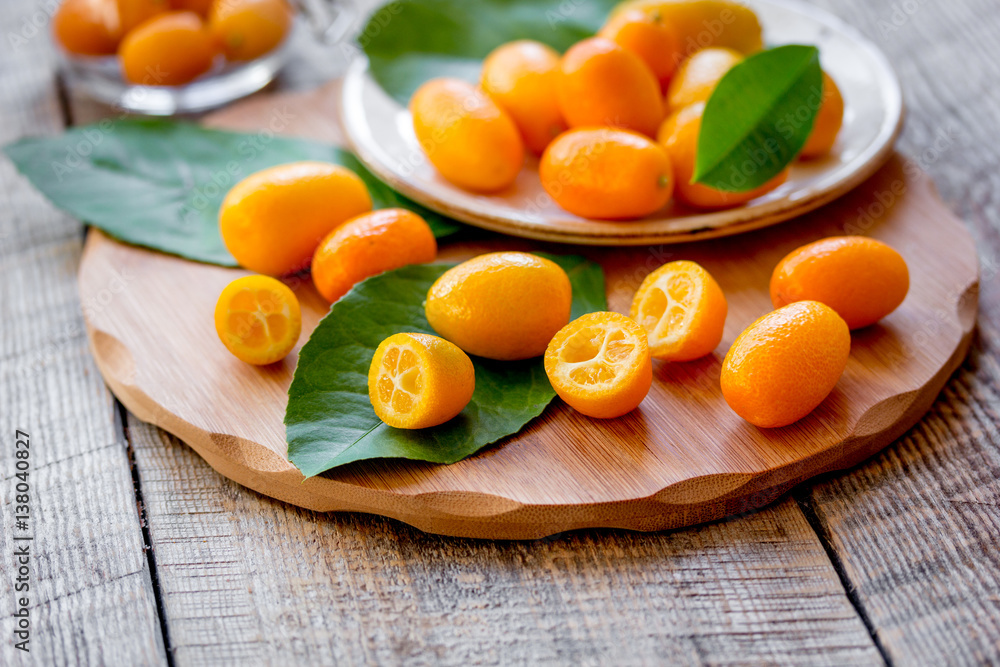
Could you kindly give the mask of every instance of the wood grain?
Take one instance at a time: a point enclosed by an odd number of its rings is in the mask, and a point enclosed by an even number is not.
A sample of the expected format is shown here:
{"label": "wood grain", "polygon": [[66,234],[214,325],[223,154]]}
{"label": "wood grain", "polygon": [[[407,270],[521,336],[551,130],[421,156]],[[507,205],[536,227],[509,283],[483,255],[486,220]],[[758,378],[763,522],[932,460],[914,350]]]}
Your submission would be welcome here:
{"label": "wood grain", "polygon": [[[821,623],[805,629],[794,622],[816,609],[810,573],[830,566],[793,567],[795,548],[784,548],[792,531],[779,521],[772,532],[760,532],[756,517],[771,515],[781,504],[740,519],[666,534],[580,533],[558,540],[560,549],[546,553],[552,570],[564,574],[558,583],[536,567],[532,589],[523,585],[524,550],[537,544],[480,543],[428,536],[387,520],[360,515],[316,515],[263,498],[221,477],[184,446],[133,420],[132,435],[149,505],[160,507],[153,515],[153,554],[171,552],[174,564],[160,576],[160,586],[183,590],[183,607],[169,606],[171,618],[202,609],[225,608],[230,594],[214,592],[235,567],[248,588],[294,591],[275,601],[285,614],[269,625],[241,623],[241,641],[269,637],[275,646],[299,647],[305,662],[436,663],[454,647],[473,662],[516,663],[521,655],[544,656],[549,663],[598,662],[608,653],[596,651],[604,624],[614,625],[614,654],[603,663],[663,664],[669,635],[693,648],[676,662],[845,664],[858,641]],[[822,538],[830,546],[847,589],[888,656],[902,664],[982,664],[997,661],[999,552],[993,542],[998,518],[1000,366],[997,361],[1000,303],[994,285],[1000,258],[1000,212],[995,129],[1000,126],[996,89],[1000,48],[995,38],[1000,14],[991,0],[903,3],[892,0],[812,0],[852,23],[884,48],[904,81],[909,114],[900,149],[933,177],[947,204],[965,219],[977,241],[983,264],[982,310],[972,352],[923,423],[883,454],[847,474],[807,487],[796,496],[811,506]],[[21,127],[33,126],[54,98],[46,54],[32,50],[25,59],[0,58],[0,105],[5,119],[15,114]],[[31,414],[48,429],[74,424],[64,437],[81,439],[80,425],[110,433],[104,411],[74,409],[74,421],[64,421],[67,397],[52,381],[34,390],[32,404],[5,402],[1,416]],[[135,628],[105,622],[77,625],[71,640],[63,614],[45,641],[60,645],[51,654],[65,659],[75,645],[120,647]],[[190,620],[171,624],[170,643],[188,647],[178,664],[226,664],[230,648],[216,649],[193,612]],[[380,603],[395,611],[402,602],[380,585],[402,569],[424,602],[387,617],[376,613]],[[349,595],[358,600],[341,632],[341,609],[321,602],[324,591],[344,580],[343,570],[353,571]],[[53,226],[37,222],[55,214],[39,203],[29,209],[48,211],[20,221],[15,230],[42,243],[53,237]],[[36,352],[34,342],[9,348],[7,324],[0,322],[3,351],[0,373]],[[6,5],[0,23],[16,32],[35,6],[24,0]],[[21,282],[25,304],[49,303],[48,283]],[[27,187],[5,168],[0,178],[7,195],[20,198]],[[739,568],[758,549],[769,549],[770,568]],[[73,116],[79,121],[109,113],[74,101]],[[272,646],[247,663],[279,663],[284,655]],[[72,503],[58,505],[68,521],[82,512]],[[0,216],[0,229],[8,232],[13,210],[9,205]],[[183,509],[213,507],[211,522]],[[631,579],[621,579],[616,565],[625,556]],[[61,315],[75,311],[69,295],[58,304]],[[292,69],[292,78],[307,77],[309,62]],[[792,580],[806,586],[768,595]],[[794,606],[796,615],[775,618],[772,613]],[[642,595],[625,596],[626,585],[641,586]],[[845,604],[831,613],[837,619],[851,615]],[[13,265],[3,258],[0,271],[6,279]],[[534,629],[522,620],[553,619]],[[433,561],[425,549],[425,540],[436,544]],[[62,261],[72,266],[74,250],[66,249]],[[754,654],[725,648],[736,641]],[[60,217],[59,230],[79,227]],[[705,581],[720,581],[705,598]],[[687,567],[670,568],[680,553]],[[710,528],[713,542],[699,537]],[[674,550],[656,548],[665,539]],[[95,507],[91,522],[104,518]],[[79,595],[61,599],[69,606]]]}
{"label": "wood grain", "polygon": [[[608,423],[584,418],[557,402],[519,434],[456,465],[438,466],[401,461],[361,462],[306,481],[285,459],[284,405],[296,358],[262,369],[246,366],[225,353],[213,333],[210,315],[221,288],[245,271],[201,265],[116,243],[95,232],[88,242],[79,276],[85,302],[117,276],[125,276],[117,306],[88,314],[94,354],[107,382],[134,414],[183,438],[224,475],[268,495],[312,509],[365,511],[388,515],[432,532],[473,537],[534,538],[573,528],[602,526],[652,530],[690,525],[763,505],[791,486],[819,472],[852,465],[888,444],[919,418],[964,355],[975,317],[977,274],[974,248],[963,227],[940,205],[921,173],[905,173],[898,158],[843,200],[787,224],[737,238],[677,246],[581,250],[605,268],[610,308],[624,313],[643,277],[669,258],[697,260],[713,274],[729,296],[729,318],[719,353],[693,364],[658,364],[653,388],[640,410]],[[892,244],[915,267],[910,294],[902,307],[877,327],[856,333],[849,365],[835,393],[810,417],[786,429],[760,430],[745,423],[725,405],[718,384],[722,352],[748,324],[772,308],[767,288],[771,269],[789,250],[821,237],[846,233],[864,233]],[[320,141],[338,136],[336,86],[296,103],[290,128],[305,122]],[[460,259],[502,247],[532,249],[540,246],[498,237],[487,241],[442,246],[440,260]],[[220,119],[264,127],[277,110],[293,105],[277,95],[269,107],[233,107]],[[303,342],[328,309],[307,280],[294,283],[304,311]],[[855,210],[882,207],[862,223],[851,221]],[[890,207],[878,203],[883,191],[897,199]],[[548,251],[582,251],[549,245]]]}
{"label": "wood grain", "polygon": [[[4,599],[0,635],[0,664],[159,664],[165,653],[138,516],[125,442],[115,432],[111,399],[89,355],[75,277],[80,255],[81,224],[57,212],[18,175],[6,158],[0,159],[0,378],[0,468],[3,478],[3,530],[0,534],[0,598]],[[0,26],[0,145],[26,134],[58,133],[63,123],[45,31],[21,32],[44,14],[39,4],[28,0],[5,0]],[[26,534],[15,530],[15,432],[19,428],[31,434],[31,565],[29,601],[31,624],[30,655],[13,648],[14,601],[25,593],[14,593],[14,535]]]}
{"label": "wood grain", "polygon": [[996,289],[1000,255],[1000,148],[995,140],[1000,111],[993,83],[1000,78],[1000,43],[988,37],[1000,31],[1000,10],[989,0],[936,3],[906,3],[824,0],[823,4],[882,44],[903,80],[909,114],[900,149],[933,178],[945,202],[964,219],[977,243],[983,269],[979,329],[970,355],[924,420],[893,446],[864,466],[804,490],[800,496],[815,511],[816,522],[886,655],[897,664],[956,665],[1000,663],[1000,530],[1000,368],[997,343],[1000,338],[1000,295]]}
{"label": "wood grain", "polygon": [[176,664],[341,664],[440,665],[881,664],[880,656],[849,602],[821,546],[793,500],[788,500],[746,517],[676,533],[642,534],[588,530],[532,542],[464,540],[426,534],[390,520],[358,514],[317,514],[263,497],[219,476],[185,444],[150,425],[131,419],[129,429],[144,492]]}

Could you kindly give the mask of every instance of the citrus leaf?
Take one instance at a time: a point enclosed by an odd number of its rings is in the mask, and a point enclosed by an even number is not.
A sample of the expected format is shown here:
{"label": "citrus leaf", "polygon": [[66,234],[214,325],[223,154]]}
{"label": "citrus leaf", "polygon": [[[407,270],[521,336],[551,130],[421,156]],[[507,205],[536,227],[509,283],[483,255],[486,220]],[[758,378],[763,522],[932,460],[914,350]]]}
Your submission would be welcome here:
{"label": "citrus leaf", "polygon": [[758,188],[776,176],[793,161],[804,146],[813,127],[822,99],[822,75],[818,51],[814,46],[787,45],[755,53],[735,66],[720,81],[706,105],[699,136],[694,181],[723,191],[744,192]]}
{"label": "citrus leaf", "polygon": [[222,200],[236,182],[263,168],[301,160],[319,160],[340,164],[356,172],[368,186],[375,208],[402,206],[423,215],[439,238],[457,232],[459,225],[401,196],[376,178],[352,154],[336,147],[315,142],[275,136],[271,130],[248,134],[221,131],[173,121],[123,119],[74,128],[59,136],[22,139],[4,147],[6,154],[35,187],[61,209],[123,241],[207,263],[236,266],[220,236],[217,217]]}
{"label": "citrus leaf", "polygon": [[482,59],[498,46],[511,40],[530,39],[544,43],[562,52],[578,41],[592,35],[601,27],[618,0],[479,0],[473,3],[466,0],[402,0],[385,6],[372,16],[358,39],[370,61],[370,72],[385,90],[405,107],[413,92],[424,82],[434,77],[451,76],[476,82]]}
{"label": "citrus leaf", "polygon": [[[454,463],[503,438],[516,433],[529,421],[540,414],[555,396],[539,358],[510,363],[473,357],[476,389],[469,404],[455,419],[436,427],[418,430],[393,429],[379,420],[369,401],[367,379],[370,362],[378,345],[386,338],[399,332],[435,333],[426,320],[423,303],[432,283],[454,264],[413,265],[366,279],[334,304],[303,347],[291,386],[285,418],[289,460],[309,477],[338,466],[365,459],[393,457],[439,463]],[[573,287],[573,316],[606,309],[604,278],[599,266],[580,257],[544,255],[564,267]]]}

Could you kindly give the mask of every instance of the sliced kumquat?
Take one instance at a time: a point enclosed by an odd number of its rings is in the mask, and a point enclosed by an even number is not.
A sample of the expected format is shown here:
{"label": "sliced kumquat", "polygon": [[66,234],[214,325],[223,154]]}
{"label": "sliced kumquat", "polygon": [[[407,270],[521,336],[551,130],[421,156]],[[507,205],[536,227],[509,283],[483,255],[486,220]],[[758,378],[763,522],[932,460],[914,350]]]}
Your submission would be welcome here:
{"label": "sliced kumquat", "polygon": [[233,281],[221,293],[215,309],[215,326],[220,339],[233,355],[245,362],[256,365],[265,365],[281,360],[294,348],[301,332],[301,312],[299,302],[291,289],[276,279],[259,275],[250,275]]}
{"label": "sliced kumquat", "polygon": [[648,333],[650,352],[654,358],[672,361],[689,361],[710,354],[720,343],[728,310],[727,300],[717,282],[703,267],[692,261],[675,261],[664,265],[646,277],[633,299],[630,315]]}
{"label": "sliced kumquat", "polygon": [[449,421],[461,412],[470,401],[475,387],[474,369],[470,358],[453,343],[432,335],[416,333],[400,333],[385,339],[377,348],[370,366],[368,379],[369,397],[376,415],[389,426],[405,429],[428,428]]}
{"label": "sliced kumquat", "polygon": [[549,345],[544,358],[545,371],[556,393],[568,404],[581,413],[596,418],[614,418],[630,412],[640,404],[650,390],[652,379],[652,365],[645,331],[627,316],[611,312],[599,312],[585,315],[569,323],[554,336]]}

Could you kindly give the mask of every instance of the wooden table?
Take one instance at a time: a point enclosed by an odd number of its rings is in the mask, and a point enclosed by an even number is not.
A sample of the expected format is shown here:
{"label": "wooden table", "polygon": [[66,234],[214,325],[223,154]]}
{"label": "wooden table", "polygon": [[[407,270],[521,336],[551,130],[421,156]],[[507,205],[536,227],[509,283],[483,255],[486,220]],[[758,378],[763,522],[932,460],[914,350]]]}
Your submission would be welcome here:
{"label": "wooden table", "polygon": [[[32,448],[32,664],[636,664],[697,663],[876,664],[970,664],[1000,661],[1000,355],[995,342],[1000,324],[1000,297],[993,288],[1000,261],[1000,92],[1000,9],[993,0],[816,0],[883,46],[903,78],[910,116],[899,148],[933,175],[946,201],[965,219],[982,250],[981,326],[971,354],[921,423],[872,461],[795,490],[762,511],[691,529],[658,535],[589,530],[525,543],[473,541],[426,535],[397,522],[367,515],[316,515],[258,495],[220,477],[182,443],[125,413],[105,387],[87,350],[76,278],[83,226],[55,210],[0,158],[0,458],[3,474],[1,665],[30,664],[12,645],[15,428],[30,433]],[[0,144],[26,134],[51,134],[110,112],[66,93],[56,73],[43,0],[5,0],[0,25]],[[307,88],[343,65],[327,57],[323,69],[300,65],[278,85]]]}

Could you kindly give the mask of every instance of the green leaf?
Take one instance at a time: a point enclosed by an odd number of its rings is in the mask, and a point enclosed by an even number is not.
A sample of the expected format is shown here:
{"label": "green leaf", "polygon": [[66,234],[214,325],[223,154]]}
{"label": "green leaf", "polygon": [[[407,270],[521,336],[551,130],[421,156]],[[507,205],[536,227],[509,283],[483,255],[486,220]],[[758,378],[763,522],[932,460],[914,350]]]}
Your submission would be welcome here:
{"label": "green leaf", "polygon": [[[365,459],[391,457],[450,464],[469,456],[485,446],[513,434],[544,410],[555,394],[548,381],[540,358],[516,362],[500,362],[473,357],[477,383],[470,404],[454,419],[437,427],[419,430],[402,430],[386,426],[375,414],[368,399],[367,372],[376,347],[387,337],[400,332],[435,333],[425,318],[423,303],[431,284],[454,264],[409,266],[365,280],[336,302],[302,349],[290,389],[285,419],[289,459],[308,477],[338,466]],[[572,316],[606,309],[604,278],[599,266],[580,257],[543,255],[560,264],[568,272],[573,288]]]}
{"label": "green leaf", "polygon": [[719,83],[706,105],[699,138],[694,181],[723,191],[744,192],[762,186],[777,175],[794,160],[805,144],[813,127],[822,99],[822,75],[818,50],[811,46],[789,45],[766,50],[750,56],[730,70]]}
{"label": "green leaf", "polygon": [[376,209],[400,206],[416,211],[425,218],[439,238],[458,232],[459,225],[405,198],[377,179],[350,153],[333,146],[305,140],[279,137],[270,129],[252,134],[227,132],[166,120],[133,120],[127,119],[74,128],[57,137],[24,138],[3,149],[30,182],[59,208],[121,240],[203,262],[231,266],[237,265],[221,239],[216,215],[229,187],[258,170],[300,160],[318,160],[340,164],[356,172],[367,184]]}
{"label": "green leaf", "polygon": [[371,74],[392,97],[405,107],[413,92],[424,82],[434,77],[451,76],[475,82],[478,77],[482,59],[496,47],[506,42],[521,39],[532,39],[549,45],[561,52],[582,39],[593,35],[603,24],[611,9],[618,4],[619,0],[480,0],[473,3],[466,0],[402,0],[385,6],[372,16],[358,40],[369,59]]}

